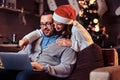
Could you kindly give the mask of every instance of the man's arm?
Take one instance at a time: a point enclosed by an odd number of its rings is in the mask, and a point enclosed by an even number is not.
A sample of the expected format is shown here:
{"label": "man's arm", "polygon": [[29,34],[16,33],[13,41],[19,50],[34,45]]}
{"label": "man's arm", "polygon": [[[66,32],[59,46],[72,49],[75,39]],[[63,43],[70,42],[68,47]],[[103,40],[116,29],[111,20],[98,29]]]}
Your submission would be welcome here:
{"label": "man's arm", "polygon": [[20,40],[19,41],[19,45],[22,49],[26,47],[29,43],[31,43],[35,40],[39,38],[41,35],[42,37],[43,32],[42,34],[42,31],[37,29],[38,30],[33,31],[26,35]]}

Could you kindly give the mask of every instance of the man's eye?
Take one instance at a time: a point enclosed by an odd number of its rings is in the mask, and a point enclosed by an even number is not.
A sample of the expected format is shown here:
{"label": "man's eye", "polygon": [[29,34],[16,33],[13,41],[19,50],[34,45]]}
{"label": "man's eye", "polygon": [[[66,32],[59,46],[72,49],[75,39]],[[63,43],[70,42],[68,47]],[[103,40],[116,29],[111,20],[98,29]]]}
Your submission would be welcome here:
{"label": "man's eye", "polygon": [[44,25],[44,23],[40,23],[40,25]]}
{"label": "man's eye", "polygon": [[53,23],[49,22],[47,23],[45,24],[47,25],[51,25]]}
{"label": "man's eye", "polygon": [[41,21],[40,25],[49,26],[53,24],[52,22],[48,22],[42,23]]}

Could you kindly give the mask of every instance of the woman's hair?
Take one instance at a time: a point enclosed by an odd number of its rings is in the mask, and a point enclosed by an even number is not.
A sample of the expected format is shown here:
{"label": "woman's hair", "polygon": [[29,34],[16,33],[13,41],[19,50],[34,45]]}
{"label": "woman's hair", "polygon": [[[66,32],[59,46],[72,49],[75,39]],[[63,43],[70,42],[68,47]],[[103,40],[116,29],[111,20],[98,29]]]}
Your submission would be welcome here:
{"label": "woman's hair", "polygon": [[66,24],[65,24],[64,28],[65,27],[63,32],[62,35],[63,38],[68,38],[68,40],[71,36],[71,29],[73,25],[74,24],[68,24],[70,25]]}

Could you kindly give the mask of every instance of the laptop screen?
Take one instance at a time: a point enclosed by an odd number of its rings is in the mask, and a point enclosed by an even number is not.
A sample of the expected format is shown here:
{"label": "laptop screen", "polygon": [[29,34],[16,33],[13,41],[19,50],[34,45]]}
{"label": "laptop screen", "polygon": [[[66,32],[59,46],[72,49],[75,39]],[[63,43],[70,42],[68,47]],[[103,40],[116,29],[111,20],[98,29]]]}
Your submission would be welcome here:
{"label": "laptop screen", "polygon": [[4,69],[15,70],[33,70],[32,66],[31,65],[30,60],[27,54],[23,54],[12,52],[14,53],[10,52],[0,52],[0,56],[2,64],[4,68]]}

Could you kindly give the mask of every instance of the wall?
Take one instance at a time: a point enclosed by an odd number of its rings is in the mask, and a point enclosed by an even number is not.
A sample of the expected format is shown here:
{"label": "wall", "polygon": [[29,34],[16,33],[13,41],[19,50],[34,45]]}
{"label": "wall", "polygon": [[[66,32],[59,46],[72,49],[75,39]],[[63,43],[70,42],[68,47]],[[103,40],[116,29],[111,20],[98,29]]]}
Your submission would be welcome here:
{"label": "wall", "polygon": [[[10,39],[12,38],[12,34],[14,34],[14,32],[17,36],[17,40],[18,40],[27,33],[37,28],[40,28],[38,27],[39,23],[39,19],[37,17],[30,15],[26,15],[27,24],[25,25],[23,25],[23,24],[19,16],[21,16],[17,13],[9,13],[11,12],[6,13],[6,11],[0,10],[0,35],[3,35],[9,37]],[[113,47],[118,47],[120,44],[120,38],[118,40],[118,37],[120,37],[120,20],[120,16],[116,16],[115,13],[116,8],[119,6],[120,6],[120,0],[105,0],[107,4],[108,8],[108,10],[103,16],[101,19],[101,24],[105,25],[107,29],[107,33],[109,34],[109,40]],[[45,0],[44,3],[44,11],[48,10],[49,9],[47,4],[47,0]],[[66,0],[62,2],[61,0],[58,0],[58,2],[59,3],[64,4],[64,3]],[[0,38],[0,42],[2,40],[4,40]],[[57,1],[57,0],[54,0],[56,1]]]}
{"label": "wall", "polygon": [[[32,31],[33,30],[37,29],[38,27],[39,29],[39,17],[29,14],[25,14],[26,24],[23,24],[23,22],[21,14],[16,12],[11,11],[2,9],[0,9],[0,36],[3,38],[0,38],[0,43],[7,42],[5,41],[9,42],[8,38],[9,39],[12,40],[12,34],[16,34],[17,37],[16,38],[17,41],[20,39],[26,34]],[[8,39],[6,39],[7,36]]]}
{"label": "wall", "polygon": [[101,20],[101,24],[105,25],[107,29],[107,33],[109,34],[109,40],[111,43],[113,47],[118,47],[120,44],[120,14],[118,17],[115,13],[115,11],[120,5],[120,0],[106,0],[107,6],[108,6],[108,10],[104,15]]}

